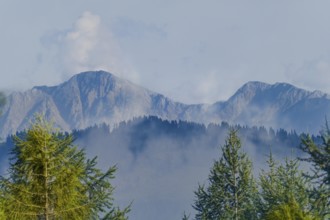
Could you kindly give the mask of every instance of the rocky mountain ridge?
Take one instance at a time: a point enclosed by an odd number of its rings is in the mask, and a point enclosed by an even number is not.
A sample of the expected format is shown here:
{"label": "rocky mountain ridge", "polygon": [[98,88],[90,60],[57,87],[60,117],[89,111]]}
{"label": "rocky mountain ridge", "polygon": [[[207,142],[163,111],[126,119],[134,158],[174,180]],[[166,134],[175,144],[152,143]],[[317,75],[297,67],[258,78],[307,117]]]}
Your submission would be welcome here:
{"label": "rocky mountain ridge", "polygon": [[29,126],[29,122],[37,112],[45,114],[47,118],[54,120],[58,127],[66,131],[84,128],[101,123],[112,125],[141,116],[152,115],[168,120],[183,120],[201,123],[218,123],[225,121],[234,124],[246,124],[250,126],[257,125],[272,126],[276,128],[294,129],[300,132],[317,132],[324,123],[325,117],[330,111],[330,95],[318,91],[310,92],[285,83],[277,83],[273,85],[260,82],[249,82],[244,85],[231,97],[226,101],[217,102],[213,104],[202,104],[188,105],[174,101],[158,93],[151,91],[103,71],[92,71],[78,74],[62,84],[50,87],[44,86],[37,86],[25,92],[15,92],[9,95],[7,103],[3,110],[3,114],[0,119],[0,136],[2,137],[24,129]]}

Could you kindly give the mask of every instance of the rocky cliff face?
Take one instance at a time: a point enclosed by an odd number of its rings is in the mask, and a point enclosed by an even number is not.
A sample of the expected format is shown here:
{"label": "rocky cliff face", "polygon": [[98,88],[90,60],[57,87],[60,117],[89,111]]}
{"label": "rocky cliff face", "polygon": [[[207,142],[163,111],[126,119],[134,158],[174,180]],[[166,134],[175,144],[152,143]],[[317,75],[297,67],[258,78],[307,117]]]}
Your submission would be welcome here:
{"label": "rocky cliff face", "polygon": [[0,136],[4,137],[9,134],[14,133],[18,130],[22,130],[29,126],[29,122],[33,117],[35,113],[43,113],[48,118],[54,120],[57,125],[64,130],[80,129],[100,123],[106,123],[111,125],[140,116],[151,115],[170,120],[184,120],[202,123],[218,123],[222,121],[233,123],[247,124],[251,126],[256,125],[272,126],[278,128],[295,129],[299,131],[317,132],[324,123],[325,116],[330,112],[330,96],[319,91],[311,92],[300,89],[288,84],[282,83],[271,85],[259,82],[249,82],[241,87],[233,96],[226,101],[208,105],[202,104],[191,105],[175,102],[164,96],[141,87],[103,71],[84,72],[57,86],[50,87],[44,86],[38,86],[25,92],[16,92],[11,94],[0,118]]}

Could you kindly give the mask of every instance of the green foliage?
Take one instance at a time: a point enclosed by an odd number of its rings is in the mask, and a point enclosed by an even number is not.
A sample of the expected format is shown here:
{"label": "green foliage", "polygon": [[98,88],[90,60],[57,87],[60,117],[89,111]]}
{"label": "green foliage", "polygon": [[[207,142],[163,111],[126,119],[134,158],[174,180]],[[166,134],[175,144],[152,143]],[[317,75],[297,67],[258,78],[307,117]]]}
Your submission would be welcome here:
{"label": "green foliage", "polygon": [[196,219],[257,219],[257,213],[254,205],[257,194],[257,188],[252,175],[252,164],[245,153],[241,152],[241,142],[237,135],[237,131],[231,130],[225,144],[222,148],[222,157],[214,163],[209,176],[209,184],[207,187],[203,186],[199,186],[195,194],[197,198],[193,207],[197,212]]}
{"label": "green foliage", "polygon": [[263,170],[260,176],[260,203],[259,208],[261,216],[265,216],[268,212],[278,206],[283,207],[287,204],[290,204],[293,199],[295,204],[302,210],[307,211],[310,206],[310,201],[308,195],[309,183],[304,177],[302,173],[299,169],[299,164],[297,159],[286,160],[284,165],[278,165],[274,160],[271,153],[267,162],[269,167],[269,171],[265,171]]}
{"label": "green foliage", "polygon": [[12,152],[12,156],[10,165],[8,178],[2,177],[0,181],[1,191],[3,198],[3,211],[7,219],[115,219],[125,219],[125,214],[114,208],[112,203],[113,199],[112,197],[113,188],[109,182],[110,179],[114,178],[115,167],[112,167],[104,173],[100,170],[96,168],[96,158],[86,161],[85,151],[79,150],[73,144],[73,137],[70,135],[66,136],[56,132],[52,125],[46,121],[39,115],[35,122],[27,132],[24,138],[15,137],[15,146]]}
{"label": "green foliage", "polygon": [[269,210],[264,219],[267,220],[316,220],[320,219],[318,218],[306,213],[301,209],[299,205],[294,199],[290,199],[288,202],[280,204],[281,205],[274,206]]}
{"label": "green foliage", "polygon": [[0,220],[5,219],[4,206],[4,204],[2,196],[0,194]]}
{"label": "green foliage", "polygon": [[[235,131],[230,132],[225,144],[222,148],[222,157],[214,163],[209,176],[209,181],[208,185],[200,185],[195,192],[196,198],[193,208],[197,211],[195,218],[200,220],[227,219],[264,219],[307,220],[330,219],[329,205],[330,193],[329,185],[330,141],[330,131],[327,125],[327,130],[323,134],[323,143],[317,146],[309,136],[305,137],[302,141],[302,148],[310,156],[304,160],[313,164],[313,174],[306,178],[309,174],[304,174],[299,168],[299,159],[286,159],[284,164],[278,164],[270,153],[267,163],[269,167],[268,171],[262,170],[259,181],[259,192],[256,188],[256,185],[251,174],[252,164],[247,158],[245,154],[241,152],[241,146],[240,141]],[[186,215],[183,219],[188,219]]]}
{"label": "green foliage", "polygon": [[308,154],[308,157],[302,160],[309,162],[312,166],[312,174],[307,173],[305,174],[308,178],[312,180],[315,187],[313,189],[310,193],[310,197],[314,200],[314,209],[319,211],[322,216],[326,216],[330,219],[330,130],[327,122],[326,127],[322,133],[322,144],[316,144],[309,135],[302,138],[302,142],[301,149]]}

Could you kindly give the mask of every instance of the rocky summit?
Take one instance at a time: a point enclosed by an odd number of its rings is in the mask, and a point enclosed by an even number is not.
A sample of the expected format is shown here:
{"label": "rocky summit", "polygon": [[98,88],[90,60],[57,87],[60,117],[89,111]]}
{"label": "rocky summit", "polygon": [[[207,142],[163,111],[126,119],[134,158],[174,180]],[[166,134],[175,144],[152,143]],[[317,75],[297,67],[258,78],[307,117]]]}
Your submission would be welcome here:
{"label": "rocky summit", "polygon": [[325,118],[330,111],[330,95],[317,91],[312,92],[297,88],[292,85],[284,83],[277,83],[273,85],[260,82],[249,82],[244,85],[231,97],[226,101],[220,101],[213,104],[200,104],[188,105],[174,101],[158,93],[149,90],[103,71],[91,71],[78,74],[67,81],[57,86],[37,86],[25,92],[15,92],[9,95],[0,120],[0,136],[4,137],[17,131],[23,130],[29,126],[30,121],[36,113],[41,113],[54,121],[56,125],[65,131],[76,129],[81,129],[101,123],[105,123],[114,126],[122,121],[126,121],[141,116],[152,115],[167,120],[183,120],[207,124],[225,121],[232,124],[271,126],[275,128],[295,129],[300,132],[309,132],[316,133],[325,122]]}

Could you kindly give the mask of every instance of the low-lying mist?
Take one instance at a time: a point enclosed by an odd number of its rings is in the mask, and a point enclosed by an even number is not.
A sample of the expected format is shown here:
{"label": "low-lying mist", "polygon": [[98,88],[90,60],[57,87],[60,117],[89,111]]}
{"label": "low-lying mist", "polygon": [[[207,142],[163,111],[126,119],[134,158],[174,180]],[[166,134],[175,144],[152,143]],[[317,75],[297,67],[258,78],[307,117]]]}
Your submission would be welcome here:
{"label": "low-lying mist", "polygon": [[[98,157],[98,167],[106,169],[115,164],[118,168],[112,183],[116,188],[114,192],[115,204],[119,204],[122,208],[132,203],[130,215],[131,219],[165,219],[181,219],[184,212],[194,214],[192,207],[194,200],[194,192],[200,184],[206,183],[212,163],[221,156],[221,148],[230,129],[237,129],[242,143],[242,148],[249,156],[253,163],[255,177],[257,177],[260,170],[266,167],[267,156],[271,150],[276,159],[282,160],[286,157],[296,157],[302,154],[297,147],[300,142],[300,136],[293,131],[289,132],[282,129],[276,130],[259,127],[234,126],[230,127],[227,123],[206,125],[180,121],[168,121],[153,117],[144,117],[121,123],[114,128],[104,124],[77,131],[73,131],[73,135],[76,139],[75,144],[86,151],[88,158]],[[1,175],[6,175],[9,153],[14,143],[12,137],[8,137],[0,146],[0,155]],[[24,132],[17,134],[24,136]]]}
{"label": "low-lying mist", "polygon": [[[89,157],[97,156],[100,168],[106,168],[115,164],[118,168],[113,184],[116,186],[115,195],[116,202],[124,207],[132,202],[132,210],[129,215],[134,219],[181,219],[184,212],[194,214],[191,205],[194,201],[194,192],[200,184],[206,183],[209,171],[214,161],[221,156],[221,147],[230,128],[227,123],[206,126],[189,122],[164,121],[155,117],[139,118],[119,125],[111,129],[105,125],[98,126],[74,133],[77,138],[76,143],[85,149]],[[254,127],[253,128],[234,126],[233,129],[238,129],[241,139],[243,148],[253,162],[255,176],[265,166],[265,162],[271,149],[276,159],[282,159],[287,156],[294,157],[301,152],[296,148],[299,144],[299,136],[294,132],[289,133],[282,129],[277,131]]]}

